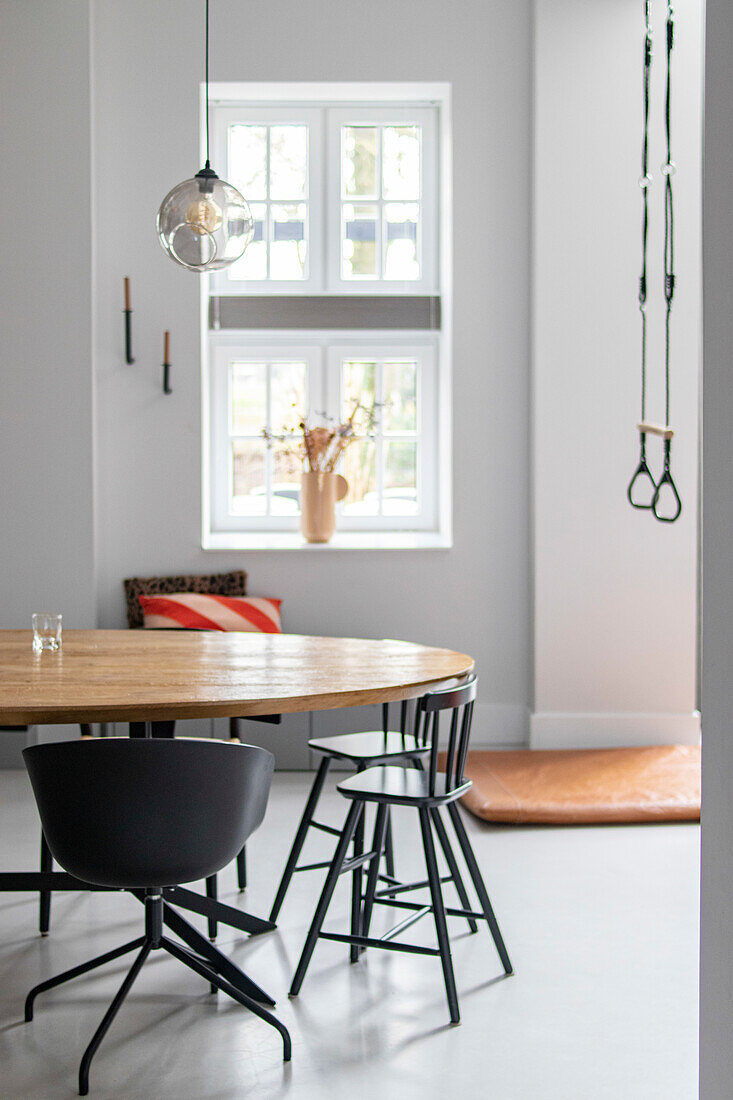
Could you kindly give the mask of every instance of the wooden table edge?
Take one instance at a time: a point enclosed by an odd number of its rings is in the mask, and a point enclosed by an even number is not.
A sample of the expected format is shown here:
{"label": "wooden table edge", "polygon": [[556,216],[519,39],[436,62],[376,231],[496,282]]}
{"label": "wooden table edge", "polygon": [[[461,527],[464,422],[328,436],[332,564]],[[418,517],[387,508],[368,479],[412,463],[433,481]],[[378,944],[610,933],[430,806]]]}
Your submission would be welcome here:
{"label": "wooden table edge", "polygon": [[448,678],[420,680],[406,685],[298,696],[270,697],[265,699],[188,703],[115,704],[111,706],[74,704],[60,709],[29,706],[21,707],[0,707],[0,726],[51,725],[102,722],[119,722],[180,720],[224,717],[244,717],[271,714],[289,714],[355,707],[418,698],[428,690],[446,686],[454,686],[474,669],[474,661],[466,656],[467,665]]}

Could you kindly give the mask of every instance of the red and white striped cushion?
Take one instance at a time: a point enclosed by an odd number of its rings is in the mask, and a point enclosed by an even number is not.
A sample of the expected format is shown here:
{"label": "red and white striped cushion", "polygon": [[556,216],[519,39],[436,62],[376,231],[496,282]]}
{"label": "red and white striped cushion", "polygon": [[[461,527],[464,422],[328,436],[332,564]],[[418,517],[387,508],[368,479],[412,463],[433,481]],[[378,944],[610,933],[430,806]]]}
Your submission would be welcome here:
{"label": "red and white striped cushion", "polygon": [[184,628],[204,630],[281,633],[280,609],[282,600],[262,597],[234,597],[211,594],[185,593],[177,593],[163,596],[139,596],[145,628]]}

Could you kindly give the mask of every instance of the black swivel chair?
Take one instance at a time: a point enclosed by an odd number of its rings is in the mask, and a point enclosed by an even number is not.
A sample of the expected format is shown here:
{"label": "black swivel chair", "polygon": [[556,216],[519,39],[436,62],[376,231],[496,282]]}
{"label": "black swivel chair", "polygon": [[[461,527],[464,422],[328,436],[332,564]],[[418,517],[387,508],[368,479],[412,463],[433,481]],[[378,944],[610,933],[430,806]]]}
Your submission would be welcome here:
{"label": "black swivel chair", "polygon": [[275,758],[263,748],[210,740],[184,740],[115,738],[40,745],[23,750],[49,851],[65,870],[85,882],[108,888],[129,890],[145,904],[145,930],[143,936],[37,985],[26,997],[25,1020],[32,1020],[36,995],[130,952],[139,953],[83,1055],[79,1072],[79,1093],[87,1095],[90,1062],[151,950],[163,949],[209,982],[213,992],[217,987],[281,1032],[286,1062],[290,1059],[291,1043],[285,1026],[237,986],[229,966],[226,979],[209,963],[163,933],[164,906],[161,888],[206,878],[226,866],[264,819]]}
{"label": "black swivel chair", "polygon": [[[461,1022],[447,928],[446,915],[465,918],[474,932],[478,920],[486,921],[507,976],[513,970],[483,879],[455,802],[472,786],[464,774],[477,682],[474,676],[463,686],[429,692],[419,700],[415,737],[430,753],[427,771],[419,760],[415,768],[371,767],[338,784],[338,789],[351,803],[290,989],[290,996],[298,995],[318,938],[348,943],[353,962],[364,949],[373,947],[434,956],[441,959],[451,1023]],[[405,806],[418,810],[428,881],[377,888],[388,813],[391,806]],[[359,879],[352,878],[352,914],[350,934],[321,931],[339,876],[369,863],[366,890],[362,898]],[[479,911],[472,910],[439,812],[446,808],[479,901]],[[369,802],[377,803],[376,823],[370,851],[349,859],[348,848]],[[433,914],[439,947],[430,947],[400,942],[395,938],[427,913]],[[379,938],[369,937],[371,919],[375,903],[406,911],[406,918]],[[442,772],[438,771],[441,712],[452,712]],[[452,880],[459,896],[461,908],[445,908],[441,883]],[[441,842],[448,866],[449,875],[441,877],[438,867],[433,830]],[[405,893],[429,886],[430,902],[404,900]]]}
{"label": "black swivel chair", "polygon": [[[40,890],[39,895],[39,930],[42,936],[49,935],[52,890]],[[246,849],[243,845],[236,858],[238,886],[241,893],[246,887],[247,881]],[[41,832],[40,872],[49,872],[53,871],[53,857],[42,830]],[[241,723],[245,719],[234,717],[229,719],[229,740],[234,743],[240,743],[242,739]],[[213,900],[218,900],[218,884],[217,875],[213,874],[206,879],[206,895]],[[131,737],[146,737],[146,722],[134,722],[129,725]],[[250,720],[278,724],[281,720],[281,716],[264,715],[251,718]],[[215,941],[217,933],[217,922],[213,917],[209,917],[207,922],[210,940]],[[92,724],[80,723],[80,734],[82,739],[92,739]],[[167,737],[173,737],[175,733],[175,720],[165,723]]]}

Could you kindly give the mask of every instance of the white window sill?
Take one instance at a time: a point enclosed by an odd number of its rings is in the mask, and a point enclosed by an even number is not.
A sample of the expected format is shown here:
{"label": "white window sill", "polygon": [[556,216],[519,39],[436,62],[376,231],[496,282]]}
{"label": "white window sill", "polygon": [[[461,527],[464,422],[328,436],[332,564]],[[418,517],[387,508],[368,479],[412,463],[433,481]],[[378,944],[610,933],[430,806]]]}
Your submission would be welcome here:
{"label": "white window sill", "polygon": [[314,551],[375,550],[401,550],[448,549],[453,545],[451,536],[442,533],[405,531],[401,532],[337,532],[329,543],[307,543],[299,532],[261,532],[228,532],[206,533],[202,540],[202,549],[207,550],[310,550]]}

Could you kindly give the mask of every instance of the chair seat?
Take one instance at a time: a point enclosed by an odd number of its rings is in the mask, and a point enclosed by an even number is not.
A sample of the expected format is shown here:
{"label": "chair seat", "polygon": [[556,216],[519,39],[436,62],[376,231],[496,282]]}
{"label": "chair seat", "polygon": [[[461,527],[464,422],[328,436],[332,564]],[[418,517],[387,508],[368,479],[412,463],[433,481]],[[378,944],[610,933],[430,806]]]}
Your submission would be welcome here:
{"label": "chair seat", "polygon": [[471,781],[466,779],[457,787],[446,792],[446,777],[444,773],[438,773],[435,778],[434,794],[429,794],[429,775],[426,771],[385,766],[370,768],[347,779],[337,785],[337,790],[347,798],[402,805],[429,806],[445,804],[457,800],[471,788]]}
{"label": "chair seat", "polygon": [[403,735],[398,732],[389,732],[385,735],[383,731],[377,730],[359,733],[344,734],[326,738],[313,739],[308,742],[310,748],[318,752],[329,755],[335,758],[351,760],[360,763],[375,763],[400,758],[416,758],[426,755],[430,748],[418,744],[413,736]]}

